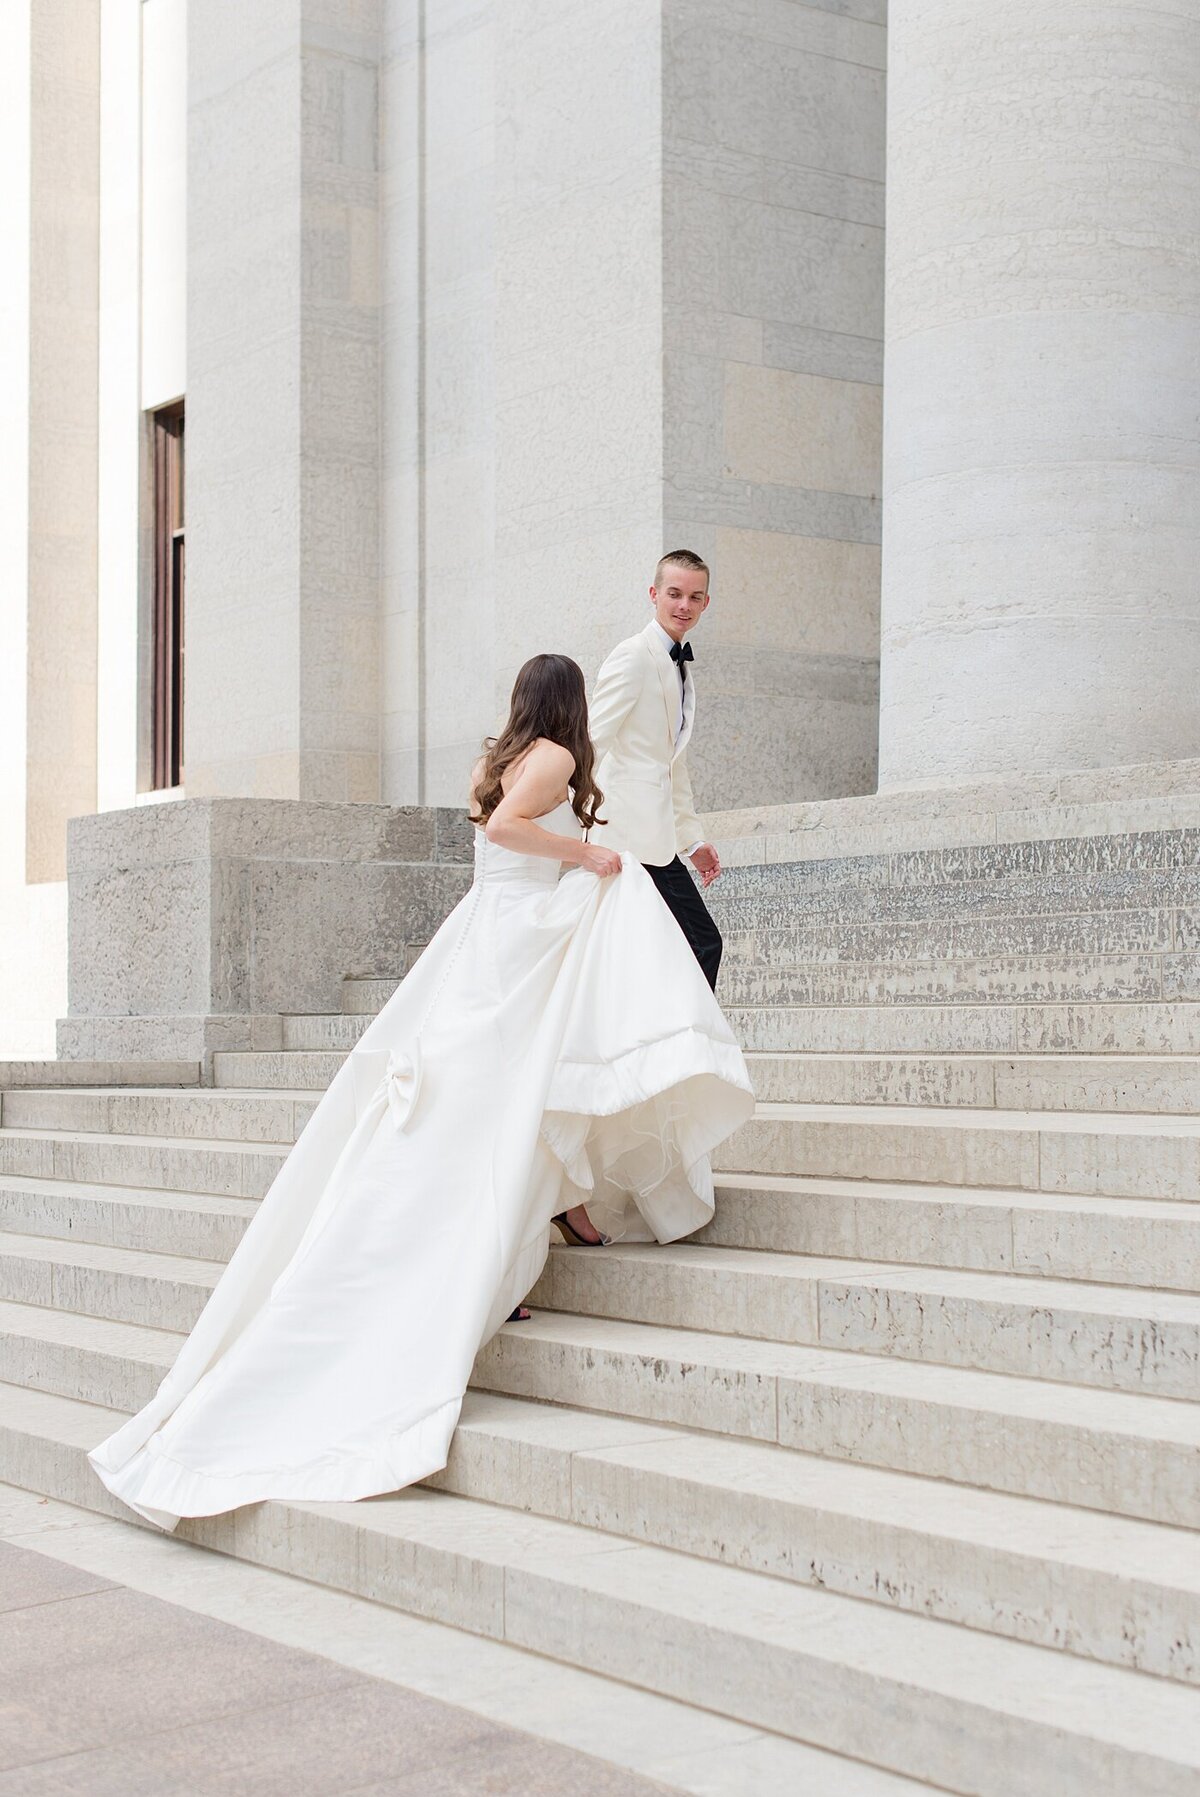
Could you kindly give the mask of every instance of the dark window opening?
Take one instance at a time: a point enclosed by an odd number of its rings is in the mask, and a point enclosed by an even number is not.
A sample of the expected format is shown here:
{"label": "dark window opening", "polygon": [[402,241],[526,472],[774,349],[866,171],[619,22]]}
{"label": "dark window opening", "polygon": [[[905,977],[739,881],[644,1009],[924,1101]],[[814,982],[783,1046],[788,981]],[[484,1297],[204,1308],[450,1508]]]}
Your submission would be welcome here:
{"label": "dark window opening", "polygon": [[182,400],[153,414],[154,440],[154,563],[152,745],[152,787],[157,789],[181,785],[183,776],[184,598],[184,406]]}

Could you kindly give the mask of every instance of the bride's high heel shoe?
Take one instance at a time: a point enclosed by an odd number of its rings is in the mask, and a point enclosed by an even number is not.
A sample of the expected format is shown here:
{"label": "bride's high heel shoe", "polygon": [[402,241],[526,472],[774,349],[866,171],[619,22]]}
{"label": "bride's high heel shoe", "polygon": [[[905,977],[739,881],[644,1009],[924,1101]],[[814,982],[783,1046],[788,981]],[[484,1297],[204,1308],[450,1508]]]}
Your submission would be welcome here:
{"label": "bride's high heel shoe", "polygon": [[592,1242],[580,1235],[568,1221],[567,1212],[565,1211],[552,1217],[551,1221],[557,1227],[564,1242],[569,1246],[593,1247],[611,1244],[611,1238],[600,1232],[599,1242]]}

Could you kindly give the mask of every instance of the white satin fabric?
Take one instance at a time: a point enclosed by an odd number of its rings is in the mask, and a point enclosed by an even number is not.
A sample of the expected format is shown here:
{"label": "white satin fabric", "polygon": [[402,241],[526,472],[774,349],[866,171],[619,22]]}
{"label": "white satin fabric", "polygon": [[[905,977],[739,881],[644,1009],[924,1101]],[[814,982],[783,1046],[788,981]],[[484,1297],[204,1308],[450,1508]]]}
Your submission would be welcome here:
{"label": "white satin fabric", "polygon": [[[475,882],[344,1063],[289,1155],[155,1398],[89,1455],[93,1468],[115,1496],[161,1528],[263,1499],[347,1500],[399,1489],[443,1467],[476,1352],[532,1288],[546,1258],[551,1215],[586,1198],[595,1225],[613,1238],[668,1241],[695,1230],[713,1214],[710,1150],[753,1112],[750,1082],[740,1051],[680,931],[640,864],[624,855],[622,873],[607,880],[498,847],[477,830]],[[541,821],[562,835],[579,833],[566,803]]]}

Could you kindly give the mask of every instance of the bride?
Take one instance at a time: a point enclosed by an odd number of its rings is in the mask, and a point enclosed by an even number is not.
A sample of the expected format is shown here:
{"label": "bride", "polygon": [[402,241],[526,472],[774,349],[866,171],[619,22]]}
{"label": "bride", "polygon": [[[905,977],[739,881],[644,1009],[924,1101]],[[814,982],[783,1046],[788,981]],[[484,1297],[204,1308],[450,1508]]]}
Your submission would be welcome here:
{"label": "bride", "polygon": [[470,798],[476,830],[474,883],[341,1067],[287,1158],[155,1398],[89,1455],[100,1480],[124,1503],[162,1528],[264,1499],[349,1500],[399,1489],[444,1467],[475,1355],[535,1283],[546,1259],[551,1221],[570,1244],[678,1239],[713,1215],[710,1153],[754,1108],[743,1058],[681,931],[638,862],[585,840],[604,801],[594,782],[583,673],[566,656],[538,655],[519,671],[507,724],[475,768]]}

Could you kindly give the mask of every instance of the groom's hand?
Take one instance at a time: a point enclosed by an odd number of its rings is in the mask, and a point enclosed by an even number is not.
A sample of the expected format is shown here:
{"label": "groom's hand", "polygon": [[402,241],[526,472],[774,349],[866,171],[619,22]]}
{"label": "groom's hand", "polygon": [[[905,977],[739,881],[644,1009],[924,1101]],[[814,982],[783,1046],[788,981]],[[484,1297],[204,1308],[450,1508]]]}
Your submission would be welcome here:
{"label": "groom's hand", "polygon": [[693,865],[701,876],[702,887],[707,888],[719,877],[722,871],[718,854],[711,844],[704,843],[697,847],[690,856]]}

